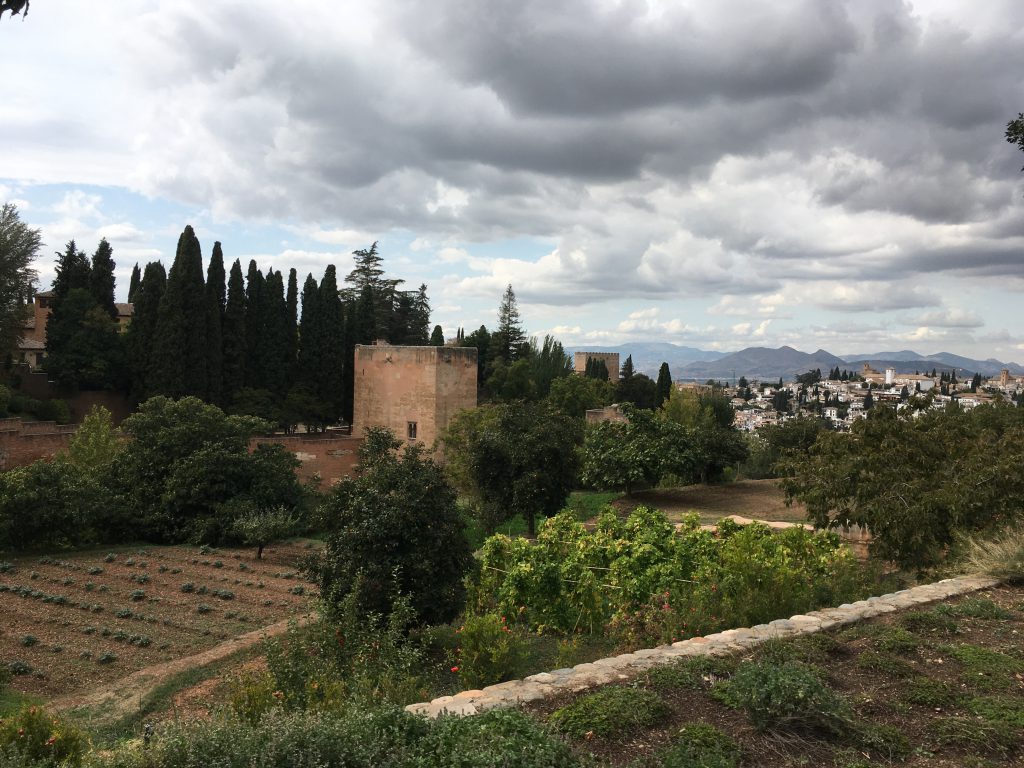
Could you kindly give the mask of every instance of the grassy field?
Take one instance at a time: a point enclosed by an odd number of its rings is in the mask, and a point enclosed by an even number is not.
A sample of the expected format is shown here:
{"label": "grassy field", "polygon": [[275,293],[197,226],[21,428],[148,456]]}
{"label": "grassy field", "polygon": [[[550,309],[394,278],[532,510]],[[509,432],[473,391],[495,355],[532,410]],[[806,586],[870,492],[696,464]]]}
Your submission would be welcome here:
{"label": "grassy field", "polygon": [[723,517],[731,515],[766,521],[807,522],[806,510],[801,504],[794,502],[792,506],[786,506],[783,493],[776,480],[744,480],[718,485],[695,485],[669,489],[657,489],[638,492],[629,497],[622,496],[613,504],[624,513],[638,506],[645,505],[661,510],[667,514],[671,520],[678,521],[685,513],[694,512],[700,515],[702,524],[713,524]]}
{"label": "grassy field", "polygon": [[140,669],[200,653],[234,637],[309,611],[311,587],[296,574],[295,563],[315,545],[306,542],[272,546],[256,561],[253,550],[150,546],[77,552],[53,556],[16,557],[0,564],[0,609],[6,617],[0,635],[0,657],[14,672],[8,704],[27,698],[42,701],[108,686]]}

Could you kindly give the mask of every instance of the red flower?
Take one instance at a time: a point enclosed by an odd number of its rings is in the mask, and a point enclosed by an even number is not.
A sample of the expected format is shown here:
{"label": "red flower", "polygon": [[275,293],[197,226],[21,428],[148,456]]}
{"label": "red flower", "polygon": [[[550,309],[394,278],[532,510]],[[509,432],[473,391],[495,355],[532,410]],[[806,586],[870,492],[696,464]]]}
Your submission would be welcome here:
{"label": "red flower", "polygon": [[55,743],[57,738],[56,735],[52,735],[47,741],[46,744],[47,746],[51,746]]}
{"label": "red flower", "polygon": [[459,671],[459,667],[458,666],[454,666],[452,667],[451,668],[451,672],[456,673]]}

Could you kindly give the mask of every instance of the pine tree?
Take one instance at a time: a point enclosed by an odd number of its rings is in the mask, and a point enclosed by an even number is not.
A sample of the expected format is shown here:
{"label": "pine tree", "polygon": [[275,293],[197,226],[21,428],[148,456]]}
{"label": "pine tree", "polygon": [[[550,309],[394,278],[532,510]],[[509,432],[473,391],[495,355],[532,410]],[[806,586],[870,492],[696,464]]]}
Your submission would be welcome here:
{"label": "pine tree", "polygon": [[223,368],[224,364],[223,351],[223,329],[226,300],[226,282],[221,243],[217,240],[214,244],[207,270],[206,286],[207,338],[207,351],[208,401],[223,407],[226,403],[224,396]]}
{"label": "pine tree", "polygon": [[433,330],[430,336],[429,343],[432,346],[444,346],[445,340],[443,330],[440,325],[435,325]]}
{"label": "pine tree", "polygon": [[526,337],[522,327],[516,297],[511,284],[508,284],[499,306],[498,317],[498,326],[491,338],[491,360],[503,360],[506,364],[512,362],[520,356]]}
{"label": "pine tree", "polygon": [[128,296],[128,303],[134,303],[135,301],[141,284],[142,276],[137,261],[133,268],[131,275]]}
{"label": "pine tree", "polygon": [[658,407],[664,402],[669,399],[671,392],[672,384],[672,380],[669,367],[667,362],[662,362],[657,379]]}
{"label": "pine tree", "polygon": [[111,316],[111,319],[116,320],[118,316],[115,300],[115,278],[114,274],[115,266],[112,256],[112,249],[107,239],[102,238],[92,258],[92,263],[90,273],[90,291],[98,306]]}
{"label": "pine tree", "polygon": [[90,289],[91,269],[86,255],[78,250],[75,242],[72,238],[67,244],[64,253],[57,253],[56,275],[52,285],[52,290],[54,294],[52,305],[58,304],[74,288]]}
{"label": "pine tree", "polygon": [[222,398],[225,403],[230,403],[235,395],[245,386],[246,364],[246,302],[245,287],[240,262],[237,258],[232,265],[228,281],[224,318],[222,329]]}

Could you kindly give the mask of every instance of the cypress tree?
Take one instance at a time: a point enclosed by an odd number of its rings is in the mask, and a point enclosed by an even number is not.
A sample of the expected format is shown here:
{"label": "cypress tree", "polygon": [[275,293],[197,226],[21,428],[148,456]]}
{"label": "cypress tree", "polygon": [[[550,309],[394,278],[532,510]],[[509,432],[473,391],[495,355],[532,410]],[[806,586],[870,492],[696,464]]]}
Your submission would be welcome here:
{"label": "cypress tree", "polygon": [[248,267],[246,279],[246,302],[245,325],[246,353],[245,386],[254,389],[266,389],[261,364],[264,358],[264,324],[265,316],[263,304],[263,276],[259,271],[255,261],[251,260]]}
{"label": "cypress tree", "polygon": [[148,376],[153,349],[159,306],[166,287],[167,277],[164,266],[159,262],[150,262],[146,266],[134,295],[132,320],[126,332],[126,341],[130,363],[133,393],[140,400],[145,399],[155,390]]}
{"label": "cypress tree", "polygon": [[625,362],[624,362],[620,372],[620,377],[622,381],[627,381],[633,377],[634,373],[634,368],[631,355],[628,355]]}
{"label": "cypress tree", "polygon": [[663,362],[660,367],[657,381],[658,407],[664,402],[669,399],[671,393],[672,381],[669,367],[667,362]]}
{"label": "cypress tree", "polygon": [[207,353],[208,401],[222,406],[225,404],[223,382],[223,327],[226,298],[226,283],[221,244],[218,240],[214,244],[207,270],[206,287],[207,337]]}
{"label": "cypress tree", "polygon": [[264,314],[263,324],[264,334],[262,349],[263,358],[261,364],[263,375],[264,387],[276,395],[283,396],[287,389],[289,368],[289,334],[287,305],[282,272],[270,270],[264,281],[262,307]]}
{"label": "cypress tree", "polygon": [[429,342],[430,346],[444,346],[445,339],[442,327],[436,324],[430,337]]}
{"label": "cypress tree", "polygon": [[158,385],[160,394],[176,397],[189,395],[207,397],[207,337],[206,330],[207,320],[205,286],[203,278],[201,247],[190,224],[179,238],[175,260],[168,275],[167,286],[160,303],[151,369],[154,383]]}
{"label": "cypress tree", "polygon": [[239,259],[235,259],[232,265],[228,281],[222,336],[222,396],[225,403],[230,403],[236,393],[245,386],[246,366],[246,299],[245,286]]}
{"label": "cypress tree", "polygon": [[131,275],[128,296],[128,303],[134,303],[136,299],[141,283],[142,277],[138,263],[136,263],[133,268]]}
{"label": "cypress tree", "polygon": [[318,378],[317,372],[320,366],[322,347],[319,335],[318,285],[310,272],[305,280],[302,293],[302,307],[298,338],[299,342],[297,372],[297,384],[312,394],[316,393]]}
{"label": "cypress tree", "polygon": [[114,299],[115,289],[115,263],[112,257],[112,249],[107,239],[102,238],[92,258],[92,264],[90,274],[90,291],[97,305],[105,312],[110,315],[111,319],[116,320],[118,315]]}
{"label": "cypress tree", "polygon": [[346,355],[345,323],[342,304],[338,290],[335,265],[328,265],[318,289],[317,300],[317,342],[321,345],[320,364],[317,374],[317,397],[335,417],[342,414],[346,392],[350,390],[354,371]]}
{"label": "cypress tree", "polygon": [[295,268],[291,268],[289,272],[286,299],[287,327],[288,336],[287,351],[287,388],[290,389],[295,383],[298,352],[298,298],[297,275]]}

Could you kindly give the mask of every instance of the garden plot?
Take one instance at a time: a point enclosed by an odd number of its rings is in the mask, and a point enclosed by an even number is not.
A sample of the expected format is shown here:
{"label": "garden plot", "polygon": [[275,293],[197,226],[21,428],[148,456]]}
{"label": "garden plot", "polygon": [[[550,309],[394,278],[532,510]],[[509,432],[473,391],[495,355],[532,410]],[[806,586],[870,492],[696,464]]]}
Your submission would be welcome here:
{"label": "garden plot", "polygon": [[311,586],[298,575],[295,564],[311,551],[312,542],[276,546],[258,561],[250,550],[185,547],[139,547],[17,558],[0,565],[0,610],[5,618],[0,629],[0,659],[14,674],[11,687],[18,692],[46,699],[106,685],[145,667],[199,653],[231,638],[309,611]]}

